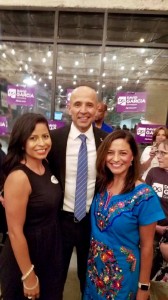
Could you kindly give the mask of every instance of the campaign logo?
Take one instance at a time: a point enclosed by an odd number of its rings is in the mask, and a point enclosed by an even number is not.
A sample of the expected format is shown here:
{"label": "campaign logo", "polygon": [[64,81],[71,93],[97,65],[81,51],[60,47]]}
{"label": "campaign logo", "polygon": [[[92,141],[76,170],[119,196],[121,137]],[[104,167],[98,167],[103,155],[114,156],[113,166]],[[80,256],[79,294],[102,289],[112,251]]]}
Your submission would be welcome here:
{"label": "campaign logo", "polygon": [[168,198],[168,185],[164,185],[163,197]]}
{"label": "campaign logo", "polygon": [[49,128],[50,130],[54,130],[57,129],[57,124],[55,123],[49,123]]}
{"label": "campaign logo", "polygon": [[140,137],[145,137],[146,132],[146,128],[142,127],[139,127],[137,130],[137,135],[142,136]]}
{"label": "campaign logo", "polygon": [[16,99],[16,89],[12,88],[9,88],[8,91],[8,96],[12,98],[12,99]]}
{"label": "campaign logo", "polygon": [[118,99],[118,104],[124,106],[126,106],[127,102],[126,101],[126,96],[120,96]]}
{"label": "campaign logo", "polygon": [[162,197],[163,195],[164,185],[159,183],[155,183],[155,181],[152,185],[153,188],[156,193],[157,193],[158,197]]}

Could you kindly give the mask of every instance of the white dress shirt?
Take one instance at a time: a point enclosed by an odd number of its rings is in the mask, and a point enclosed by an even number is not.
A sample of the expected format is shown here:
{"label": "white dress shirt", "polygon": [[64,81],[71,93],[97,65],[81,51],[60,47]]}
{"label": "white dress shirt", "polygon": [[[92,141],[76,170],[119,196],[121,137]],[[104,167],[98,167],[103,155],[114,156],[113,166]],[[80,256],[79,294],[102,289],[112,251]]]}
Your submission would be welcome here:
{"label": "white dress shirt", "polygon": [[66,161],[65,184],[65,192],[64,199],[63,210],[71,212],[74,212],[75,196],[76,184],[77,168],[79,148],[80,148],[81,142],[80,138],[78,136],[81,134],[85,134],[87,138],[86,140],[88,157],[88,171],[87,192],[87,196],[86,211],[89,212],[90,206],[94,195],[96,176],[96,158],[97,154],[96,151],[95,138],[93,133],[93,129],[92,125],[85,133],[80,132],[72,122],[67,142],[66,155]]}

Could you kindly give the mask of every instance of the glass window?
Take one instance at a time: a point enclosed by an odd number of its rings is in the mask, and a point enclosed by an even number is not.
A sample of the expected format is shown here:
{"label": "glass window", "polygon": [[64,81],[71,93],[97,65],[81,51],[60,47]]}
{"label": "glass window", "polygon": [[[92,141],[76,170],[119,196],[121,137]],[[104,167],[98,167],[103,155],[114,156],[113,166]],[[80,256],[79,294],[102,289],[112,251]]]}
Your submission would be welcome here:
{"label": "glass window", "polygon": [[46,11],[12,11],[0,11],[0,27],[2,39],[4,37],[17,37],[29,38],[34,37],[53,38],[54,36],[54,18],[55,14],[54,12]]}
{"label": "glass window", "polygon": [[[166,114],[168,102],[167,97],[168,67],[168,49],[160,49],[117,47],[106,47],[106,52],[104,61],[104,65],[102,89],[103,99],[108,105],[109,119],[112,124],[119,124],[127,120],[130,128],[134,127],[135,123],[146,120],[153,120],[153,123],[163,124],[162,117]],[[144,92],[147,94],[146,99],[146,109],[144,112],[140,111],[132,112],[124,112],[120,113],[116,111],[117,98],[117,94],[123,92],[121,93],[128,93]],[[158,109],[157,120],[156,119],[156,109]],[[159,103],[162,103],[162,107],[159,108]]]}
{"label": "glass window", "polygon": [[60,38],[73,39],[77,40],[78,39],[98,40],[102,40],[103,32],[104,13],[93,13],[71,12],[60,12],[59,19],[59,26],[58,37]]}
{"label": "glass window", "polygon": [[66,113],[66,109],[71,91],[78,86],[83,85],[87,85],[97,90],[98,92],[98,86],[100,70],[101,47],[92,46],[88,46],[82,45],[83,46],[71,45],[58,45],[58,53],[56,83],[57,83],[56,90],[56,97],[55,101],[56,105],[55,109],[56,111],[60,110]]}
{"label": "glass window", "polygon": [[28,111],[35,111],[44,114],[46,117],[50,115],[51,109],[51,92],[52,90],[51,85],[53,77],[52,67],[53,65],[53,47],[51,44],[29,43],[7,42],[0,45],[0,53],[1,51],[0,60],[0,110],[1,116],[6,116],[11,127],[16,116]]}
{"label": "glass window", "polygon": [[140,42],[141,39],[143,39],[145,43],[157,44],[158,43],[168,43],[168,20],[167,16],[156,16],[148,15],[116,14],[109,14],[108,18],[107,33],[107,41],[132,42]]}

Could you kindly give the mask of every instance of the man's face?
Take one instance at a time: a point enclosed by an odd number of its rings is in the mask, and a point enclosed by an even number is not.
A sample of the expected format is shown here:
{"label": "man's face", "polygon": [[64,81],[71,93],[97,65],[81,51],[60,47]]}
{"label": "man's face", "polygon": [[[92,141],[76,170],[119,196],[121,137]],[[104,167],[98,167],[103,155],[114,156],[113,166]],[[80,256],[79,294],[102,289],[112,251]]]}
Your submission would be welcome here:
{"label": "man's face", "polygon": [[158,151],[155,153],[157,153],[157,157],[159,164],[160,167],[165,169],[168,170],[168,146],[164,146],[164,145],[162,142],[158,147]]}
{"label": "man's face", "polygon": [[74,125],[82,132],[86,132],[89,128],[94,120],[97,107],[97,99],[96,92],[90,88],[82,86],[78,88],[72,93],[70,101],[69,110],[69,114],[71,115]]}
{"label": "man's face", "polygon": [[95,121],[99,121],[104,120],[105,113],[106,111],[105,112],[104,104],[103,103],[99,103],[97,106],[97,108],[95,116]]}

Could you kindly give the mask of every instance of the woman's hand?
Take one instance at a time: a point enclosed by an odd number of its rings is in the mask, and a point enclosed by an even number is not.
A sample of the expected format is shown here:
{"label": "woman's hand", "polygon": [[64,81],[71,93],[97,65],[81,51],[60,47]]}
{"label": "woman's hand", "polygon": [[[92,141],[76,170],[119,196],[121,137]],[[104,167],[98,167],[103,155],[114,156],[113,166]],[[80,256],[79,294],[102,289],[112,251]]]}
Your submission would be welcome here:
{"label": "woman's hand", "polygon": [[36,276],[34,272],[33,272],[23,281],[23,285],[24,293],[25,297],[26,297],[33,300],[38,299],[40,296],[40,289],[39,280],[37,276]]}
{"label": "woman's hand", "polygon": [[166,229],[167,231],[167,226],[164,226],[156,225],[156,232],[162,236],[163,236],[163,235],[165,231]]}
{"label": "woman's hand", "polygon": [[168,243],[161,243],[160,246],[160,250],[165,261],[168,262]]}

